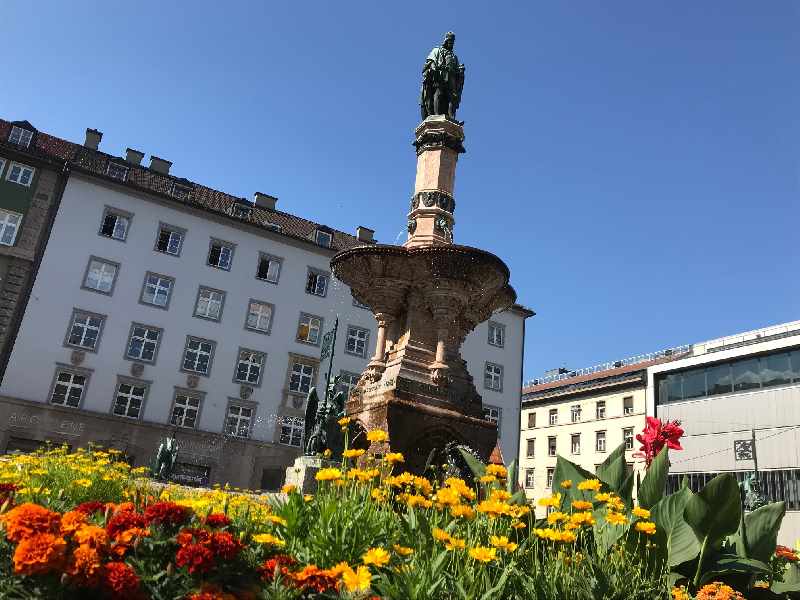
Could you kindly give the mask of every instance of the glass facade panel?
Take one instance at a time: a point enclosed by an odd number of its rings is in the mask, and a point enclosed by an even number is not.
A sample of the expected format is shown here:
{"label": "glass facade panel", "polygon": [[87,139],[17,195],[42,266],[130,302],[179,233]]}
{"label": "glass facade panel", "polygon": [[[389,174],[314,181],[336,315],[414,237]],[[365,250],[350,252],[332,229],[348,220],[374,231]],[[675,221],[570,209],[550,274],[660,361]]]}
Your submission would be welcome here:
{"label": "glass facade panel", "polygon": [[732,383],[731,368],[730,364],[724,364],[710,367],[706,370],[707,390],[709,395],[727,394],[732,392]]}
{"label": "glass facade panel", "polygon": [[790,366],[790,357],[789,353],[782,353],[763,357],[761,360],[761,381],[763,387],[768,387],[787,384],[792,381],[792,374]]}
{"label": "glass facade panel", "polygon": [[790,357],[792,380],[794,382],[800,382],[800,348],[789,353]]}
{"label": "glass facade panel", "polygon": [[732,366],[734,386],[734,391],[740,391],[760,388],[759,358],[754,358],[746,360],[734,362]]}
{"label": "glass facade panel", "polygon": [[667,402],[682,401],[682,395],[681,374],[671,374],[666,378],[667,390]]}
{"label": "glass facade panel", "polygon": [[684,400],[706,396],[705,369],[700,369],[698,370],[693,370],[683,373],[682,387]]}

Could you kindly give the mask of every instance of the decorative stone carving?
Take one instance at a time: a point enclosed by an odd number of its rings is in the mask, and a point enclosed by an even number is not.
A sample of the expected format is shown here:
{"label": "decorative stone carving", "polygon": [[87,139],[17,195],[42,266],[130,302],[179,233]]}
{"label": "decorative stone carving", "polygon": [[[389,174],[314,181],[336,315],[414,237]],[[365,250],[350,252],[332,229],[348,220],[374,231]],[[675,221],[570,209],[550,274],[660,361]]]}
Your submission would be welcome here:
{"label": "decorative stone carving", "polygon": [[72,350],[70,357],[70,361],[72,365],[77,366],[81,365],[85,361],[86,353],[81,350]]}
{"label": "decorative stone carving", "polygon": [[444,131],[427,131],[418,137],[413,144],[418,155],[425,151],[436,149],[448,148],[460,154],[466,151],[463,145],[463,141],[457,137]]}
{"label": "decorative stone carving", "polygon": [[199,384],[199,376],[192,374],[188,374],[187,376],[187,380],[186,384],[188,388],[193,389],[197,388]]}
{"label": "decorative stone carving", "polygon": [[301,396],[293,395],[291,398],[292,405],[294,409],[299,409],[303,406],[304,400],[305,399]]}
{"label": "decorative stone carving", "polygon": [[251,396],[254,391],[252,387],[245,385],[240,385],[239,396],[242,400],[248,400]]}
{"label": "decorative stone carving", "polygon": [[407,228],[409,233],[412,234],[415,232],[416,228],[416,219],[409,219],[407,224]]}
{"label": "decorative stone carving", "polygon": [[137,362],[132,362],[131,364],[130,371],[131,375],[135,377],[142,377],[144,370],[144,364]]}
{"label": "decorative stone carving", "polygon": [[420,205],[428,208],[437,207],[448,212],[453,213],[455,209],[455,200],[451,195],[439,190],[425,190],[416,193],[412,198],[411,205],[411,211],[416,210]]}

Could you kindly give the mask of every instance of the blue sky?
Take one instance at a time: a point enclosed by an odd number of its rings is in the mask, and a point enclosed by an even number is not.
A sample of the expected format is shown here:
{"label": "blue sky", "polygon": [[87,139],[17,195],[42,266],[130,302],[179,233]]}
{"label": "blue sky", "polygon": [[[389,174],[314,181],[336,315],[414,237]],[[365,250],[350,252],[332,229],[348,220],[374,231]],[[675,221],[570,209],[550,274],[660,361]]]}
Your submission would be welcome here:
{"label": "blue sky", "polygon": [[259,191],[279,196],[279,208],[352,232],[359,223],[374,228],[381,242],[401,240],[414,176],[413,130],[418,121],[419,68],[428,52],[449,28],[457,33],[456,50],[468,70],[461,111],[467,138],[456,181],[456,241],[494,251],[509,264],[520,301],[539,313],[528,322],[525,379],[562,364],[573,368],[800,318],[800,253],[798,249],[800,158],[800,4],[784,0],[765,2],[378,2],[236,2],[38,3],[32,18],[30,2],[4,2],[5,73],[0,116],[29,120],[40,129],[80,142],[87,126],[104,131],[103,150],[121,155],[128,146],[172,160],[174,173],[244,197]]}

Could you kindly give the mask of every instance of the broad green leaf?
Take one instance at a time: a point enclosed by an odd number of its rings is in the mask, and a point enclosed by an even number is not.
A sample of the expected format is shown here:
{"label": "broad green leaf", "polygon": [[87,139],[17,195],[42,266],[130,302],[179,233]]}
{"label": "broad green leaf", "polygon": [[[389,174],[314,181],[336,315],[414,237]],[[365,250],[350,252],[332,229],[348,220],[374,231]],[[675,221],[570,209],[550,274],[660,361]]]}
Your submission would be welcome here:
{"label": "broad green leaf", "polygon": [[508,493],[513,495],[518,488],[519,490],[519,485],[518,481],[519,477],[518,468],[518,464],[516,458],[507,466],[507,477],[506,484]]}
{"label": "broad green leaf", "polygon": [[707,565],[699,581],[699,585],[722,579],[735,574],[755,575],[759,576],[768,575],[770,570],[768,565],[758,560],[740,557],[733,555],[722,555],[721,557]]}
{"label": "broad green leaf", "polygon": [[487,467],[471,453],[460,447],[458,449],[476,479],[484,475]]}
{"label": "broad green leaf", "polygon": [[621,487],[626,476],[625,471],[626,464],[625,461],[625,443],[623,442],[609,454],[603,462],[597,469],[597,477],[611,488],[616,491]]}
{"label": "broad green leaf", "polygon": [[744,518],[744,532],[740,529],[733,538],[737,554],[741,556],[756,559],[763,562],[768,562],[774,553],[777,542],[777,535],[786,511],[785,502],[777,502],[766,505],[746,514]]}
{"label": "broad green leaf", "polygon": [[726,473],[718,475],[711,480],[700,492],[691,496],[686,503],[684,510],[684,518],[691,527],[700,543],[712,548],[718,548],[723,539],[738,529],[741,510],[738,484],[734,476]]}
{"label": "broad green leaf", "polygon": [[668,450],[665,445],[663,448],[651,463],[642,481],[638,491],[638,502],[641,507],[649,509],[653,506],[664,496],[669,468]]}
{"label": "broad green leaf", "polygon": [[[584,469],[565,458],[560,455],[558,455],[552,483],[552,489],[553,493],[561,493],[564,498],[562,501],[562,506],[568,506],[571,501],[577,499],[584,500],[589,499],[589,496],[585,496],[583,492],[577,489],[577,485],[582,481],[596,478],[594,474]],[[561,488],[561,483],[568,480],[572,482],[572,486],[567,489]]]}
{"label": "broad green leaf", "polygon": [[682,488],[677,492],[663,498],[651,508],[651,519],[657,526],[656,535],[657,539],[663,535],[662,547],[666,548],[668,566],[673,567],[695,558],[699,552],[700,546],[692,529],[684,519],[684,509],[692,493],[688,488]]}

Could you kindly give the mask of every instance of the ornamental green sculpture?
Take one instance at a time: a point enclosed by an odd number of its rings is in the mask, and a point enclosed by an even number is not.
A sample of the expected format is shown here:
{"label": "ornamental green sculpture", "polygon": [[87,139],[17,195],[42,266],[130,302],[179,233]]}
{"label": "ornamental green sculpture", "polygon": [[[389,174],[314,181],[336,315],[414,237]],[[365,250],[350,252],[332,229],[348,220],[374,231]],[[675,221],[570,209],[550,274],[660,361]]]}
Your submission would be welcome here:
{"label": "ornamental green sculpture", "polygon": [[455,34],[449,31],[445,36],[442,45],[433,49],[428,56],[423,67],[420,104],[422,120],[432,115],[443,115],[453,120],[460,103],[464,82],[465,67],[460,63],[454,51]]}

